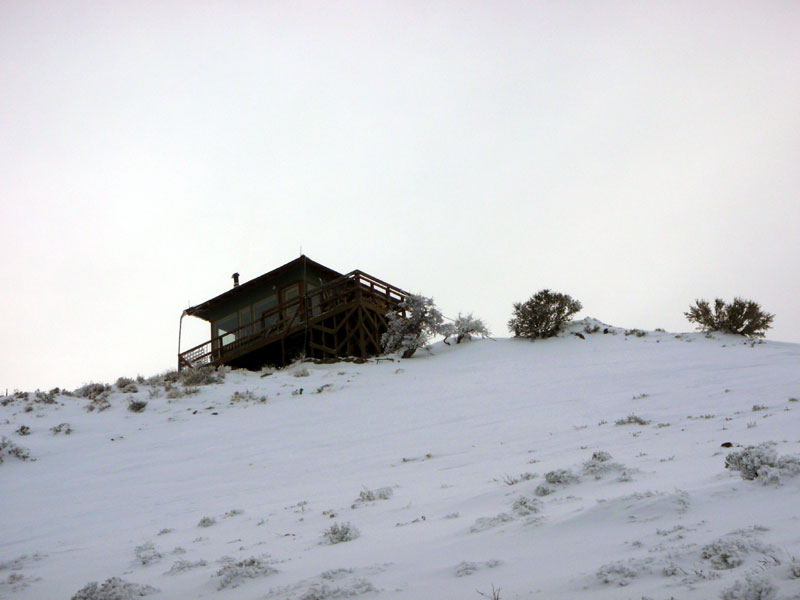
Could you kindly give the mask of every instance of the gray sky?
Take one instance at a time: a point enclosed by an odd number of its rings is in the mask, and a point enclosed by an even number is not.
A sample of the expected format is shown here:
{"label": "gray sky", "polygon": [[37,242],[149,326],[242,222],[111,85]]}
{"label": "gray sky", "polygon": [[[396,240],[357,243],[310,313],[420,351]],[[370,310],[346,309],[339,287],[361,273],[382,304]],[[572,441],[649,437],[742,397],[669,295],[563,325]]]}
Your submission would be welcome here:
{"label": "gray sky", "polygon": [[[800,342],[800,201],[800,2],[90,2],[9,0],[0,4],[0,267],[3,342],[0,351],[0,390],[66,387],[174,368],[180,312],[229,288],[234,270],[246,281],[300,254],[343,272],[357,268],[411,291],[432,295],[447,316],[472,310],[503,337],[512,304],[546,287],[571,294],[585,305],[582,313],[619,326],[691,330],[682,314],[696,297],[750,297],[777,315],[768,339]],[[187,318],[183,348],[207,338],[206,323]]]}

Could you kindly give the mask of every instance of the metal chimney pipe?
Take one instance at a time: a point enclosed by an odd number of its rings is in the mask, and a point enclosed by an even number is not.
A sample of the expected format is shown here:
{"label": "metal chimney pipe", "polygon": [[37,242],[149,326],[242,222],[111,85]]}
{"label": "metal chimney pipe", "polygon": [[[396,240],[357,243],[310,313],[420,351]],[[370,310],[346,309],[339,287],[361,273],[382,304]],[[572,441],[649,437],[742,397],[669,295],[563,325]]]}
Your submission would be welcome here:
{"label": "metal chimney pipe", "polygon": [[238,287],[239,285],[239,273],[237,272],[232,275],[233,281],[233,287]]}

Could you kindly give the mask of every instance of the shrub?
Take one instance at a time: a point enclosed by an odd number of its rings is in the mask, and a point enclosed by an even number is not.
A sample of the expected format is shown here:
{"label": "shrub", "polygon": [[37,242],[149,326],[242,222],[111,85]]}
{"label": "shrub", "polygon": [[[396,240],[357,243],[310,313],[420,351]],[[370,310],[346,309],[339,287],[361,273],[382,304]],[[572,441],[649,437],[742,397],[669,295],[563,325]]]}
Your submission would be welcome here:
{"label": "shrub", "polygon": [[601,566],[594,575],[603,583],[621,586],[627,586],[631,581],[639,576],[640,572],[635,563],[631,562],[627,564],[620,561],[606,564]]}
{"label": "shrub", "polygon": [[715,298],[713,310],[707,300],[696,300],[694,305],[684,314],[689,322],[696,323],[699,330],[709,332],[716,331],[743,335],[750,337],[764,337],[766,330],[771,327],[774,315],[761,310],[760,305],[753,301],[737,297],[730,304],[719,298]]}
{"label": "shrub", "polygon": [[622,464],[612,461],[612,457],[608,452],[602,451],[593,452],[592,458],[584,462],[582,468],[583,474],[591,476],[596,479],[600,479],[606,475],[613,472],[618,472],[625,473],[625,468]]}
{"label": "shrub", "polygon": [[152,542],[146,542],[146,543],[136,547],[135,550],[136,561],[143,566],[160,561],[164,556],[156,550]]}
{"label": "shrub", "polygon": [[60,393],[60,389],[57,387],[52,389],[48,392],[43,392],[36,389],[35,396],[35,402],[40,402],[46,404],[56,404],[56,396]]}
{"label": "shrub", "polygon": [[116,382],[115,385],[120,392],[127,393],[136,393],[138,389],[133,379],[128,378],[124,377],[119,377]]}
{"label": "shrub", "polygon": [[554,485],[566,485],[579,482],[579,477],[570,470],[568,469],[558,469],[546,473],[544,477],[547,483]]}
{"label": "shrub", "polygon": [[205,528],[210,527],[216,524],[216,520],[212,517],[204,516],[198,523],[197,527],[203,527]]}
{"label": "shrub", "polygon": [[779,484],[782,476],[791,477],[800,475],[800,457],[790,455],[778,456],[771,443],[767,442],[754,446],[748,446],[744,450],[728,454],[725,459],[725,467],[739,472],[743,480],[757,480],[763,484]]}
{"label": "shrub", "polygon": [[447,335],[452,333],[452,326],[446,326],[441,312],[435,307],[433,299],[419,295],[411,295],[399,305],[399,310],[387,314],[388,330],[381,337],[382,349],[386,353],[402,352],[402,358],[410,358],[418,349],[426,346],[431,336],[436,335]]}
{"label": "shrub", "polygon": [[191,561],[181,559],[173,563],[170,569],[164,575],[176,575],[196,568],[208,566],[206,560]]}
{"label": "shrub", "polygon": [[345,522],[340,524],[336,523],[332,524],[330,528],[323,532],[323,543],[331,545],[354,540],[359,537],[360,533],[357,528],[348,522]]}
{"label": "shrub", "polygon": [[651,422],[634,414],[631,414],[625,418],[621,418],[615,421],[615,425],[621,426],[622,425],[636,424],[639,425],[647,425]]}
{"label": "shrub", "polygon": [[524,337],[532,339],[552,337],[559,332],[564,323],[568,322],[574,314],[582,309],[581,303],[568,295],[544,289],[537,293],[524,303],[520,302],[513,304],[513,316],[508,323],[509,330],[513,332],[515,337]]}
{"label": "shrub", "polygon": [[265,559],[256,557],[250,557],[250,558],[228,564],[218,570],[216,574],[220,579],[218,586],[219,590],[238,587],[245,580],[277,573],[277,570],[271,566]]}
{"label": "shrub", "polygon": [[109,409],[111,406],[110,402],[106,399],[106,394],[94,398],[84,407],[88,412],[92,412],[96,409],[99,412]]}
{"label": "shrub", "polygon": [[30,427],[26,425],[20,425],[20,426],[16,431],[17,434],[21,436],[25,436],[30,435],[31,431]]}
{"label": "shrub", "polygon": [[354,501],[353,506],[364,503],[373,502],[380,500],[387,500],[391,498],[393,494],[393,489],[389,487],[384,487],[374,490],[365,489],[359,493],[359,498]]}
{"label": "shrub", "polygon": [[53,427],[49,430],[55,435],[61,433],[68,435],[72,434],[72,429],[69,423],[65,422]]}
{"label": "shrub", "polygon": [[73,595],[71,600],[129,600],[158,592],[159,590],[151,586],[132,583],[117,577],[108,578],[101,586],[96,582],[91,582]]}
{"label": "shrub", "polygon": [[500,513],[493,517],[483,517],[476,519],[474,523],[469,530],[470,533],[478,533],[510,522],[514,520],[513,516],[507,513]]}
{"label": "shrub", "polygon": [[647,332],[636,328],[628,330],[625,331],[625,335],[626,337],[632,335],[633,335],[637,337],[643,337],[647,336]]}
{"label": "shrub", "polygon": [[104,394],[104,392],[109,391],[110,387],[108,385],[99,383],[89,383],[75,390],[75,395],[93,400]]}
{"label": "shrub", "polygon": [[225,375],[224,371],[218,370],[212,366],[205,366],[197,368],[184,369],[179,372],[179,377],[185,387],[200,386],[221,383],[223,382]]}
{"label": "shrub", "polygon": [[738,471],[744,480],[753,480],[757,478],[761,469],[766,466],[775,468],[777,460],[777,453],[770,443],[764,443],[757,446],[749,446],[741,451],[729,453],[725,459],[725,467],[733,471]]}
{"label": "shrub", "polygon": [[512,512],[519,516],[526,516],[540,512],[543,504],[539,499],[521,496],[512,503]]}
{"label": "shrub", "polygon": [[736,537],[722,538],[704,546],[701,550],[701,554],[702,558],[710,560],[711,564],[718,569],[732,569],[743,564],[746,556],[750,552],[751,548],[749,542],[742,538]]}
{"label": "shrub", "polygon": [[4,461],[4,456],[11,456],[23,461],[32,461],[36,460],[30,456],[29,450],[16,444],[12,441],[4,436],[0,437],[0,463]]}
{"label": "shrub", "polygon": [[143,400],[137,400],[131,397],[128,404],[128,410],[132,412],[139,413],[143,412],[146,409],[148,402]]}
{"label": "shrub", "polygon": [[249,390],[242,391],[244,392],[235,391],[230,399],[230,403],[251,402],[266,403],[267,399],[266,395],[259,396],[257,397],[253,392]]}
{"label": "shrub", "polygon": [[330,600],[342,598],[349,598],[377,591],[371,582],[362,578],[355,578],[353,581],[344,587],[330,586],[324,582],[312,584],[299,598],[299,600]]}
{"label": "shrub", "polygon": [[777,600],[777,588],[769,577],[765,575],[752,574],[746,576],[745,582],[738,580],[731,586],[723,590],[720,595],[721,600]]}
{"label": "shrub", "polygon": [[473,335],[479,336],[483,338],[489,337],[490,333],[484,322],[481,319],[473,317],[472,313],[463,316],[460,312],[451,327],[451,331],[447,333],[447,336],[451,335],[455,335],[457,344],[464,340],[470,341]]}

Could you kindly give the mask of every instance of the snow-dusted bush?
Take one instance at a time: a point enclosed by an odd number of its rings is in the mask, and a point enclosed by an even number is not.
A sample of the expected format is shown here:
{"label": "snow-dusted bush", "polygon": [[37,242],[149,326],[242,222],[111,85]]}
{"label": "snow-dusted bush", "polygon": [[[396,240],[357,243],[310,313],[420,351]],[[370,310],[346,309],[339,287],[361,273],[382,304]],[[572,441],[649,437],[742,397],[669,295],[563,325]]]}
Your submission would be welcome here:
{"label": "snow-dusted bush", "polygon": [[137,562],[143,566],[145,566],[160,561],[164,556],[156,550],[152,542],[147,542],[135,548],[135,554]]}
{"label": "snow-dusted bush", "polygon": [[31,434],[31,430],[29,426],[25,425],[20,425],[16,431],[14,432],[21,436],[27,436]]}
{"label": "snow-dusted bush", "polygon": [[493,517],[483,517],[476,519],[474,523],[470,528],[470,533],[475,533],[487,530],[509,522],[514,521],[513,516],[507,513],[500,513]]}
{"label": "snow-dusted bush", "polygon": [[484,568],[495,568],[501,564],[501,561],[492,558],[491,560],[479,563],[470,561],[463,561],[455,566],[455,577],[461,577],[468,576]]}
{"label": "snow-dusted bush", "polygon": [[55,435],[62,433],[66,435],[70,435],[73,431],[69,423],[65,422],[53,427],[49,430]]}
{"label": "snow-dusted bush", "polygon": [[773,582],[768,576],[761,574],[752,574],[746,576],[745,581],[738,580],[731,586],[723,590],[720,594],[720,600],[777,600],[777,588]]}
{"label": "snow-dusted bush", "polygon": [[84,407],[87,412],[92,412],[96,410],[99,412],[109,409],[111,405],[107,398],[108,392],[106,392],[98,396],[90,399],[90,402]]}
{"label": "snow-dusted bush", "polygon": [[464,340],[470,341],[473,336],[479,336],[483,338],[489,337],[490,333],[482,319],[474,317],[472,313],[465,315],[459,313],[452,325],[450,331],[446,336],[455,335],[457,344]]}
{"label": "snow-dusted bush", "polygon": [[292,374],[295,378],[306,377],[310,375],[310,374],[309,370],[304,366],[300,366],[300,367],[293,371]]}
{"label": "snow-dusted bush", "polygon": [[544,477],[547,483],[554,485],[566,485],[579,482],[580,480],[578,476],[568,469],[558,469],[546,473]]}
{"label": "snow-dusted bush", "polygon": [[535,478],[536,474],[528,472],[524,472],[519,474],[519,476],[512,476],[507,474],[503,477],[503,481],[506,485],[511,486],[515,485],[523,481],[528,481]]}
{"label": "snow-dusted bush", "polygon": [[746,555],[750,552],[751,546],[750,542],[743,538],[736,536],[720,538],[709,544],[702,547],[701,552],[701,557],[709,560],[714,567],[720,569],[730,569],[743,565]]}
{"label": "snow-dusted bush", "polygon": [[717,331],[743,335],[753,337],[764,337],[766,330],[770,328],[775,315],[763,311],[758,303],[738,297],[730,303],[725,303],[723,299],[715,298],[713,309],[707,300],[696,300],[694,305],[684,314],[689,322],[696,323],[699,330],[708,332]]}
{"label": "snow-dusted bush", "polygon": [[142,585],[128,582],[118,577],[113,577],[108,579],[101,585],[96,582],[91,582],[73,595],[71,600],[132,600],[158,592],[158,589],[148,585]]}
{"label": "snow-dusted bush", "polygon": [[757,480],[763,484],[779,484],[782,477],[792,477],[800,475],[800,456],[792,455],[784,455],[779,457],[772,442],[767,442],[754,446],[748,446],[743,450],[728,454],[725,459],[725,467],[739,472],[743,480]]}
{"label": "snow-dusted bush", "polygon": [[[172,400],[177,399],[199,393],[199,387],[187,386],[181,387],[169,382],[165,382],[164,387],[167,399]],[[158,391],[157,390],[151,390],[150,397],[158,397]]]}
{"label": "snow-dusted bush", "polygon": [[176,575],[193,569],[207,566],[208,562],[204,560],[192,561],[182,560],[175,561],[168,571],[164,573],[167,575]]}
{"label": "snow-dusted bush", "polygon": [[216,519],[212,518],[214,517],[205,516],[198,522],[197,526],[205,528],[210,527],[216,524]]}
{"label": "snow-dusted bush", "polygon": [[626,564],[620,561],[617,561],[601,566],[595,574],[600,581],[607,584],[612,584],[620,586],[626,586],[640,574],[635,564]]}
{"label": "snow-dusted bush", "polygon": [[374,502],[378,500],[387,500],[391,498],[393,494],[393,489],[390,487],[382,487],[374,490],[365,489],[361,491],[358,498],[353,502],[353,508],[359,504]]}
{"label": "snow-dusted bush", "polygon": [[110,392],[110,386],[99,383],[88,383],[74,391],[74,394],[80,397],[92,400],[99,397],[109,390]]}
{"label": "snow-dusted bush", "polygon": [[734,471],[738,471],[743,479],[748,480],[753,480],[757,478],[759,474],[759,470],[765,467],[775,467],[777,463],[777,453],[774,448],[772,443],[763,443],[756,446],[749,446],[741,451],[729,453],[725,459],[725,467]]}
{"label": "snow-dusted bush", "polygon": [[128,378],[124,377],[119,377],[116,382],[115,385],[120,392],[127,393],[135,393],[139,391],[133,379]]}
{"label": "snow-dusted bush", "polygon": [[519,496],[512,504],[512,512],[519,516],[526,516],[540,512],[543,504],[539,499],[523,496]]}
{"label": "snow-dusted bush", "polygon": [[245,580],[270,575],[278,572],[271,566],[265,558],[251,557],[237,562],[232,562],[219,569],[216,574],[220,579],[218,583],[218,589],[233,588],[237,587],[242,584]]}
{"label": "snow-dusted bush", "polygon": [[630,414],[625,418],[621,418],[615,421],[615,425],[627,425],[631,424],[644,425],[649,425],[650,421],[638,416],[634,414]]}
{"label": "snow-dusted bush", "polygon": [[541,497],[549,495],[555,492],[555,487],[547,483],[541,483],[535,488],[534,492],[536,495]]}
{"label": "snow-dusted bush", "polygon": [[330,586],[325,583],[318,583],[311,585],[298,600],[330,600],[353,597],[377,591],[373,584],[367,580],[362,578],[355,578],[351,583],[347,584],[343,587],[335,586]]}
{"label": "snow-dusted bush", "polygon": [[537,338],[544,338],[551,337],[557,334],[563,325],[571,319],[573,315],[582,309],[581,303],[568,295],[545,289],[538,292],[525,302],[514,303],[512,317],[508,323],[509,330],[514,333],[514,337]]}
{"label": "snow-dusted bush", "polygon": [[359,537],[360,533],[355,526],[348,522],[340,523],[333,523],[328,529],[323,532],[323,541],[322,543],[330,545],[351,541]]}
{"label": "snow-dusted bush", "polygon": [[29,450],[16,444],[11,440],[3,436],[0,439],[0,465],[3,461],[5,456],[13,457],[23,461],[32,461],[36,459],[31,457]]}
{"label": "snow-dusted bush", "polygon": [[149,402],[142,400],[137,400],[130,397],[128,405],[128,410],[135,413],[139,413],[143,412],[146,408]]}
{"label": "snow-dusted bush", "polygon": [[583,328],[583,332],[587,334],[593,334],[598,332],[601,328],[599,321],[587,319],[587,321]]}
{"label": "snow-dusted bush", "polygon": [[608,452],[604,451],[595,451],[592,455],[591,460],[595,462],[606,462],[611,460],[612,456]]}
{"label": "snow-dusted bush", "polygon": [[34,391],[35,397],[35,402],[46,404],[56,404],[56,398],[60,392],[60,388],[56,387],[47,392],[43,392],[39,390]]}
{"label": "snow-dusted bush", "polygon": [[626,330],[624,335],[627,337],[628,336],[633,335],[636,337],[643,337],[647,336],[647,332],[643,330],[635,328],[634,329]]}
{"label": "snow-dusted bush", "polygon": [[399,305],[398,310],[387,314],[388,330],[381,337],[382,349],[386,353],[402,352],[402,358],[410,358],[418,349],[426,346],[431,336],[438,335],[446,335],[452,331],[452,327],[444,325],[444,319],[440,311],[435,307],[433,299],[419,295],[411,295]]}
{"label": "snow-dusted bush", "polygon": [[600,479],[604,476],[612,472],[625,472],[625,468],[622,464],[612,461],[612,457],[608,452],[602,451],[593,452],[592,458],[584,462],[582,466],[582,470],[583,474],[594,477],[596,479]]}
{"label": "snow-dusted bush", "polygon": [[267,402],[267,395],[257,396],[250,390],[246,390],[242,392],[236,390],[230,399],[230,403],[253,402],[262,403],[262,404]]}
{"label": "snow-dusted bush", "polygon": [[199,368],[184,369],[179,372],[179,377],[184,386],[201,386],[222,383],[225,377],[225,371],[222,369],[217,369],[212,366],[197,367]]}

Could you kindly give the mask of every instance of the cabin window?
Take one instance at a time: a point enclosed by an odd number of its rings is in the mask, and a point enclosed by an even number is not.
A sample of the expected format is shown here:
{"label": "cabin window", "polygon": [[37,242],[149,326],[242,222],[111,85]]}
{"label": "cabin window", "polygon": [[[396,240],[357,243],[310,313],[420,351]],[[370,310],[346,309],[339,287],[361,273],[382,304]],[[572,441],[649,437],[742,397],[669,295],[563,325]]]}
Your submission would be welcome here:
{"label": "cabin window", "polygon": [[253,315],[255,319],[255,330],[260,331],[262,327],[268,328],[276,322],[278,317],[277,312],[272,313],[266,317],[263,317],[263,313],[268,311],[273,308],[278,304],[277,295],[273,294],[257,302],[253,306]]}
{"label": "cabin window", "polygon": [[238,328],[238,317],[237,313],[233,313],[216,322],[216,333],[217,337],[221,337],[223,345],[228,344],[236,340],[236,336],[234,333],[230,333]]}
{"label": "cabin window", "polygon": [[[300,294],[300,283],[294,283],[281,290],[281,303],[285,305],[299,298]],[[283,313],[284,318],[287,323],[293,319],[297,312],[299,307],[299,303],[297,303],[288,308],[284,308]]]}
{"label": "cabin window", "polygon": [[239,311],[239,326],[244,329],[240,330],[240,336],[246,336],[252,334],[252,325],[251,327],[252,319],[251,306],[247,306],[247,307]]}
{"label": "cabin window", "polygon": [[311,312],[311,316],[318,316],[322,312],[320,307],[321,299],[321,294],[316,294],[310,295],[310,292],[319,287],[315,284],[307,281],[306,286],[306,294],[310,296]]}

